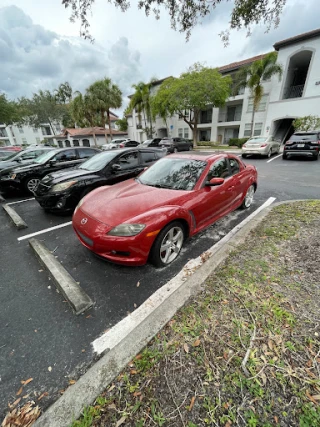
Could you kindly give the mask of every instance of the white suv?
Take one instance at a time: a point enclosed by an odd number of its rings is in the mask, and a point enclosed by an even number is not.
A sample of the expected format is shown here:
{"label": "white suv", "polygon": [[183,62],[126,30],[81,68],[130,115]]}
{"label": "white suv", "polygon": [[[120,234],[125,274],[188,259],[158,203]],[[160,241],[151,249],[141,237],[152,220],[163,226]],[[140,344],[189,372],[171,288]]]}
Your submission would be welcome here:
{"label": "white suv", "polygon": [[121,139],[115,139],[110,142],[107,143],[102,145],[101,148],[103,150],[108,150],[120,148],[119,146],[122,142],[126,142],[131,140],[128,138],[123,138]]}

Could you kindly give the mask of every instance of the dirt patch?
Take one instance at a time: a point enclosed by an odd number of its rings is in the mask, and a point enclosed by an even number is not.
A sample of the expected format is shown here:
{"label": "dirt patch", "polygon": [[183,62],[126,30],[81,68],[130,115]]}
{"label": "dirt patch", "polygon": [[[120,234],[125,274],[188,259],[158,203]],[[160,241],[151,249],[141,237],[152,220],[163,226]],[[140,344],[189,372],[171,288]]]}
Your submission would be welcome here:
{"label": "dirt patch", "polygon": [[235,250],[226,261],[206,282],[201,294],[189,302],[129,365],[114,382],[96,401],[94,406],[84,409],[83,418],[75,422],[73,426],[188,426],[265,426],[320,426],[320,315],[319,311],[320,283],[319,275],[320,235],[320,202],[311,201],[279,206],[272,211],[263,223],[250,235],[245,244]]}

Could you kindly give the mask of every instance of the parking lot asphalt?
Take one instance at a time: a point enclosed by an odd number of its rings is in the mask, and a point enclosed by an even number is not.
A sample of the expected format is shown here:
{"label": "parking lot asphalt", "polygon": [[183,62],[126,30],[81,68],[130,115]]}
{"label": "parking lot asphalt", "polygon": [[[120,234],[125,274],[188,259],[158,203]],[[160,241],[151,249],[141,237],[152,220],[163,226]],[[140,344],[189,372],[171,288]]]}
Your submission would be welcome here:
{"label": "parking lot asphalt", "polygon": [[[167,268],[157,269],[150,265],[132,268],[114,265],[97,258],[80,244],[70,225],[71,216],[56,216],[43,211],[34,199],[11,205],[28,225],[28,229],[16,230],[3,210],[0,211],[1,248],[0,315],[0,416],[6,412],[8,404],[20,397],[26,400],[35,400],[43,409],[53,402],[69,384],[80,376],[94,361],[91,342],[141,304],[155,291],[177,274],[189,259],[197,257],[218,241],[241,221],[270,197],[276,197],[277,201],[297,199],[320,198],[320,162],[305,160],[294,160],[284,161],[280,157],[269,160],[248,158],[245,162],[256,165],[259,175],[259,185],[253,206],[247,211],[237,210],[202,232],[187,242],[179,259]],[[58,294],[54,285],[35,257],[28,243],[28,239],[17,240],[40,231],[37,238],[46,245],[95,303],[90,310],[79,316],[73,314],[62,295]],[[7,198],[8,204],[24,199],[19,195]],[[22,380],[33,378],[18,395]],[[68,225],[46,232],[47,228],[64,224]]]}

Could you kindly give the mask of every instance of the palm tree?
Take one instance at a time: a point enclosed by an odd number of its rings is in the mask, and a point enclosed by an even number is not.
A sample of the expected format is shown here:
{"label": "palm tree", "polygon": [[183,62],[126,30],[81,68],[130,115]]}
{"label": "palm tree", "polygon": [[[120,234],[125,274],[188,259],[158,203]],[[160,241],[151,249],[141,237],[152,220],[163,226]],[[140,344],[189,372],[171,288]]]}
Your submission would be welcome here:
{"label": "palm tree", "polygon": [[59,89],[54,90],[57,101],[62,102],[60,103],[66,104],[67,102],[70,103],[72,99],[72,89],[68,81],[64,83],[60,84],[58,88]]}
{"label": "palm tree", "polygon": [[[143,113],[146,132],[148,138],[152,138],[153,134],[152,118],[151,103],[151,96],[150,91],[153,84],[157,79],[156,78],[152,78],[149,83],[139,82],[138,84],[131,86],[135,89],[135,93],[132,96],[128,107],[132,112],[133,108],[138,114],[139,120],[141,123],[141,113]],[[147,119],[149,123],[149,129],[147,126]]]}
{"label": "palm tree", "polygon": [[71,104],[71,114],[75,122],[81,127],[89,126],[92,128],[94,141],[95,146],[97,146],[96,137],[94,130],[94,127],[98,125],[98,120],[101,118],[97,116],[95,100],[91,96],[87,94],[83,96],[80,92],[75,92],[76,96],[73,100]]}
{"label": "palm tree", "polygon": [[[92,84],[87,90],[87,95],[92,103],[98,114],[100,114],[101,121],[101,125],[105,128],[106,122],[106,115],[108,122],[110,137],[112,140],[112,131],[110,115],[110,110],[120,108],[122,104],[122,93],[118,86],[112,83],[110,79],[104,78],[103,80],[99,80]],[[107,134],[105,134],[106,140],[107,142]]]}
{"label": "palm tree", "polygon": [[282,66],[276,63],[277,59],[277,52],[272,52],[267,54],[261,59],[255,61],[248,67],[241,68],[236,76],[237,83],[235,86],[235,94],[241,88],[248,87],[253,98],[253,105],[251,125],[251,137],[254,133],[254,118],[264,92],[263,81],[269,80],[273,76],[277,74],[280,82],[283,71]]}

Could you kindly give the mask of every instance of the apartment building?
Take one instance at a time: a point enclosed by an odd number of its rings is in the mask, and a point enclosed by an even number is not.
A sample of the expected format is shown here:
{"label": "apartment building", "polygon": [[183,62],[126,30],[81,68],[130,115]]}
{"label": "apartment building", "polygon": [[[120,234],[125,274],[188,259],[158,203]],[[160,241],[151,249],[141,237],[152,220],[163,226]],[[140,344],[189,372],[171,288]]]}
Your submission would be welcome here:
{"label": "apartment building", "polygon": [[24,146],[36,144],[40,144],[43,139],[45,138],[61,132],[62,128],[60,124],[53,124],[52,126],[48,124],[44,124],[37,128],[25,125],[23,126],[11,125],[7,126],[5,123],[0,123],[0,144],[6,146],[15,145]]}
{"label": "apartment building", "polygon": [[[320,116],[320,28],[276,43],[273,47],[278,53],[278,62],[283,68],[283,75],[280,82],[278,76],[263,82],[264,93],[254,120],[254,135],[272,135],[283,142],[289,138],[293,132],[292,121],[296,118],[309,115],[315,115]],[[245,88],[239,91],[236,95],[229,98],[223,108],[216,108],[210,106],[200,114],[197,141],[216,141],[222,144],[228,144],[229,138],[239,138],[251,136],[251,125],[253,102],[249,89]],[[192,132],[181,116],[176,115],[167,119],[166,123],[158,117],[153,125],[157,137],[171,136],[176,137],[192,138]],[[128,134],[130,138],[140,141],[148,139],[143,129],[145,125],[134,110],[132,115],[128,116]],[[248,66],[256,60],[260,59],[265,55],[259,55],[242,61],[232,63],[219,68],[220,72],[224,75],[230,75],[236,84],[236,74],[241,67]],[[165,78],[154,83],[151,92],[155,93]]]}

